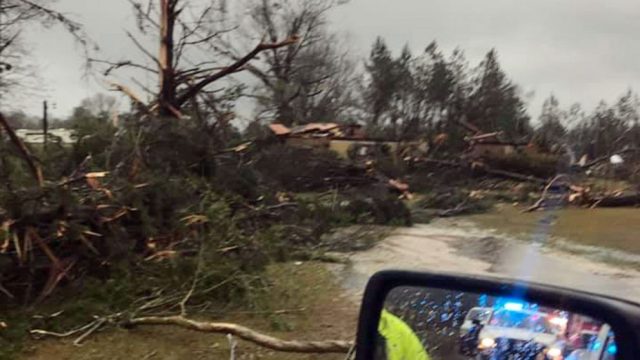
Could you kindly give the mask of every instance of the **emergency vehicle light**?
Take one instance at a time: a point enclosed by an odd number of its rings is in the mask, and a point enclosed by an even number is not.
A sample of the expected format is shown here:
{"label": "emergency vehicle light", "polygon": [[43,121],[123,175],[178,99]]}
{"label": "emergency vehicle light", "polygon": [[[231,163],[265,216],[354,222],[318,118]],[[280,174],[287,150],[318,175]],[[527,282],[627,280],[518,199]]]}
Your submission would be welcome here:
{"label": "emergency vehicle light", "polygon": [[504,304],[504,309],[509,310],[516,311],[523,310],[524,306],[524,304],[523,303],[513,302],[508,302]]}

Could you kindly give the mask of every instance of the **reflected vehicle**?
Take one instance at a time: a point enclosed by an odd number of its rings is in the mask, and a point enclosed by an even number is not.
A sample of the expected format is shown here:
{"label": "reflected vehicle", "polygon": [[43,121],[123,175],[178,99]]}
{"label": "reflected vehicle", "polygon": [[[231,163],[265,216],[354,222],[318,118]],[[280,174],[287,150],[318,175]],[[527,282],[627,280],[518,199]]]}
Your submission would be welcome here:
{"label": "reflected vehicle", "polygon": [[[564,349],[564,342],[562,338],[561,330],[558,326],[554,325],[552,320],[557,319],[554,315],[543,312],[525,309],[525,304],[511,302],[506,304],[504,308],[494,311],[488,323],[480,333],[479,350],[478,359],[508,358],[508,355],[516,354],[524,359],[537,359],[539,354],[544,354],[544,359],[555,360],[561,360]],[[535,308],[535,304],[530,307]]]}
{"label": "reflected vehicle", "polygon": [[[493,297],[481,294],[432,288],[404,286],[392,289],[385,298],[384,310],[403,322],[403,336],[412,340],[407,342],[415,352],[416,337],[423,348],[428,359],[479,360],[602,360],[615,359],[615,345],[610,327],[597,320],[584,315],[525,301],[517,297]],[[382,351],[376,351],[376,359],[395,359],[384,354],[393,351],[401,353],[402,349],[378,346]],[[613,357],[607,358],[607,349]]]}
{"label": "reflected vehicle", "polygon": [[478,353],[478,349],[477,345],[480,338],[480,333],[492,315],[493,309],[485,307],[476,307],[468,311],[460,330],[460,353],[465,355],[472,356],[476,355]]}
{"label": "reflected vehicle", "polygon": [[491,316],[493,309],[486,307],[478,307],[470,309],[467,314],[461,327],[460,335],[461,337],[467,334],[474,326],[474,322],[477,322],[482,325],[486,324]]}

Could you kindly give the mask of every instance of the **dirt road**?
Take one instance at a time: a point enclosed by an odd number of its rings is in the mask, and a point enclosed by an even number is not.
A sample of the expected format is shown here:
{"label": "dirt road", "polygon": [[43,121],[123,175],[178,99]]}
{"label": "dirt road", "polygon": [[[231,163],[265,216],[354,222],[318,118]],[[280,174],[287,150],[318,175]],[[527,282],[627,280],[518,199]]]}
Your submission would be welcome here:
{"label": "dirt road", "polygon": [[[347,288],[357,296],[361,293],[369,276],[379,270],[388,269],[427,270],[479,274],[487,274],[534,281],[616,296],[640,302],[640,272],[627,267],[623,268],[571,252],[560,250],[547,244],[544,240],[544,233],[540,239],[529,239],[499,235],[492,230],[484,229],[469,219],[439,219],[427,225],[417,225],[411,228],[401,228],[396,230],[388,237],[371,250],[353,254],[351,258],[352,264],[340,270],[339,274]],[[629,266],[629,261],[624,262]]]}

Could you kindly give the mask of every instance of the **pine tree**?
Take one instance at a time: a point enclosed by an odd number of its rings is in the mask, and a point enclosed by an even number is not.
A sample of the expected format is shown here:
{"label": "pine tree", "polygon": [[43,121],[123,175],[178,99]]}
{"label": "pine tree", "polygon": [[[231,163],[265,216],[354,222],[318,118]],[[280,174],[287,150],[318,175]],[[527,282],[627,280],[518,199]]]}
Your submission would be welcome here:
{"label": "pine tree", "polygon": [[378,37],[375,42],[371,51],[368,62],[365,65],[369,81],[366,90],[365,100],[367,109],[371,115],[370,121],[373,126],[378,126],[383,115],[390,110],[393,98],[396,91],[398,80],[396,73],[396,65],[391,53],[383,39]]}
{"label": "pine tree", "polygon": [[471,96],[471,106],[468,115],[469,120],[486,132],[501,131],[509,138],[516,139],[528,134],[530,130],[529,120],[524,103],[520,97],[518,87],[509,80],[499,64],[496,50],[492,49],[487,54],[476,70],[476,75],[473,92]]}
{"label": "pine tree", "polygon": [[543,149],[543,150],[550,151],[554,150],[558,145],[564,142],[567,131],[564,124],[567,114],[560,107],[558,99],[553,94],[549,98],[544,101],[541,113],[539,119],[540,125],[535,134],[535,143]]}

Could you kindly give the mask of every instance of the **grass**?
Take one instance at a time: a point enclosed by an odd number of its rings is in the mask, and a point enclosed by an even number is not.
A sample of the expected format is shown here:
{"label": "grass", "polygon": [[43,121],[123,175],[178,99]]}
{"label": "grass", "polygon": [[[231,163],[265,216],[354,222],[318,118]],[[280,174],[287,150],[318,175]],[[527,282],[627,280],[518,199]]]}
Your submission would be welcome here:
{"label": "grass", "polygon": [[[341,295],[341,289],[330,272],[322,264],[314,262],[279,263],[269,266],[263,280],[269,283],[269,290],[255,295],[253,302],[260,310],[253,310],[238,306],[221,309],[217,315],[215,309],[207,314],[192,315],[202,320],[234,322],[283,338],[307,340],[352,339],[355,334],[357,307],[352,301]],[[107,359],[192,359],[222,359],[230,357],[228,339],[224,335],[200,333],[174,327],[141,327],[131,330],[113,328],[91,336],[81,348],[71,345],[72,339],[56,340],[26,341],[22,351],[14,357],[21,360],[65,359],[70,360]],[[343,359],[344,355],[307,355],[278,353],[238,340],[237,359]]]}
{"label": "grass", "polygon": [[[588,209],[567,208],[555,212],[556,219],[550,227],[549,234],[552,238],[557,238],[581,245],[609,248],[632,254],[640,255],[640,241],[637,240],[640,233],[640,212],[634,208],[610,208]],[[483,226],[497,229],[504,233],[520,236],[530,236],[541,229],[539,222],[546,212],[523,213],[520,207],[505,205],[492,212],[470,217]]]}

